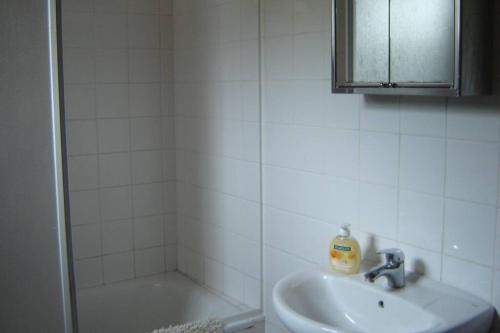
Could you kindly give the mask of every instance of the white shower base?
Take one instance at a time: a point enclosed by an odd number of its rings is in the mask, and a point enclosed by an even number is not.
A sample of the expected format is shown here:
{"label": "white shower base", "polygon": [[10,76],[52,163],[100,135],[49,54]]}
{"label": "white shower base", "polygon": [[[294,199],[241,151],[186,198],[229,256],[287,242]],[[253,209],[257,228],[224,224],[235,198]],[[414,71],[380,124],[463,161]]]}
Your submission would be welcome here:
{"label": "white shower base", "polygon": [[[237,332],[241,328],[257,324],[261,319],[257,311],[251,312],[250,308],[209,290],[197,284],[183,275],[176,272],[172,272],[93,288],[83,289],[78,292],[78,308],[80,333],[149,333],[154,329],[201,319],[214,318],[221,319],[226,323],[225,332]],[[241,315],[248,312],[248,316]]]}

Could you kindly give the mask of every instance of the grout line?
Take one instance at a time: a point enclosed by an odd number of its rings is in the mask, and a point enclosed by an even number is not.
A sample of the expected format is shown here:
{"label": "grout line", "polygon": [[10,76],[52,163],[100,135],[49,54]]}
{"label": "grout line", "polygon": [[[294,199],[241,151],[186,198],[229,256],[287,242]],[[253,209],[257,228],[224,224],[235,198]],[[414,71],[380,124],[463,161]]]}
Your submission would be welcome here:
{"label": "grout line", "polygon": [[132,125],[131,118],[130,101],[131,103],[130,94],[131,79],[130,76],[131,58],[130,33],[130,20],[131,14],[127,7],[126,22],[128,49],[128,55],[127,64],[128,68],[127,75],[127,84],[128,88],[127,97],[127,114],[129,137],[129,146],[128,150],[129,156],[130,174],[129,174],[131,183],[130,186],[131,205],[130,210],[131,208],[132,233],[132,247],[131,251],[132,255],[132,269],[133,279],[137,279],[136,258],[135,254],[136,250],[136,236],[135,223],[134,196],[134,187],[132,173],[133,168],[132,139]]}
{"label": "grout line", "polygon": [[[97,191],[99,207],[99,226],[100,248],[100,253],[99,258],[101,269],[101,285],[105,282],[104,274],[104,265],[103,256],[102,256],[104,247],[103,240],[102,213],[102,204],[100,192],[101,184],[101,176],[100,159],[100,155],[96,153],[97,163]],[[96,60],[97,44],[95,39],[94,42],[95,44],[93,48],[94,62],[94,79],[92,84],[94,91],[94,113],[96,117],[95,122],[97,139],[96,137],[96,152],[99,152],[100,150],[99,138],[100,128],[99,123],[97,120],[97,110],[98,112],[97,103],[97,58]],[[69,159],[73,157],[72,155],[69,155]],[[92,16],[95,17],[95,11]],[[98,37],[95,34],[94,38]]]}
{"label": "grout line", "polygon": [[262,18],[264,9],[261,0],[258,0],[258,41],[259,55],[258,66],[259,70],[258,75],[258,88],[259,110],[258,123],[259,121],[259,153],[258,157],[260,166],[259,169],[259,190],[260,202],[259,206],[260,228],[260,298],[260,309],[263,313],[265,310],[265,282],[264,284],[266,273],[265,264],[266,260],[265,253],[265,239],[266,235],[264,215],[264,175],[263,152],[264,148],[263,127],[263,115],[262,117],[263,107],[264,64],[263,35],[264,30],[263,27],[263,22]]}
{"label": "grout line", "polygon": [[398,158],[397,177],[396,184],[397,182],[397,187],[396,210],[396,242],[399,243],[400,239],[400,228],[401,204],[400,200],[401,196],[401,165],[402,145],[401,122],[401,98],[402,97],[398,96],[398,133]]}
{"label": "grout line", "polygon": [[[495,293],[495,274],[496,276],[495,270],[498,269],[497,263],[500,257],[500,253],[497,253],[497,245],[500,240],[498,236],[499,232],[498,228],[500,228],[499,217],[499,210],[497,207],[495,210],[495,222],[493,248],[493,274],[491,284],[491,301],[494,301],[493,297]],[[497,205],[498,203],[498,199],[500,196],[500,189],[498,177],[499,173],[497,169]],[[500,156],[497,155],[497,167],[500,160]],[[499,152],[497,149],[497,154],[499,154]]]}
{"label": "grout line", "polygon": [[445,237],[446,223],[447,205],[446,201],[447,197],[446,195],[447,181],[447,177],[448,157],[447,159],[448,151],[448,120],[449,104],[449,100],[447,97],[445,100],[445,136],[444,167],[444,172],[443,195],[443,207],[441,233],[441,254],[440,277],[440,281],[443,281],[445,249]]}

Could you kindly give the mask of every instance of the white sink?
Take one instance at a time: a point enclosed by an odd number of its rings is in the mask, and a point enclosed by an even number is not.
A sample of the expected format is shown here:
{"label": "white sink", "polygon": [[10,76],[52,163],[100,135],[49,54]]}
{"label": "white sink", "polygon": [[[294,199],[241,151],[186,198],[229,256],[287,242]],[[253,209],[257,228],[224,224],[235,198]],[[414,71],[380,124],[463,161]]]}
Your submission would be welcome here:
{"label": "white sink", "polygon": [[388,289],[384,278],[379,279],[374,285],[365,281],[362,275],[342,276],[324,271],[296,272],[279,281],[275,286],[273,292],[273,303],[276,311],[283,324],[293,333],[439,333],[443,332],[466,333],[487,333],[491,325],[494,313],[493,307],[476,297],[449,286],[424,278],[412,281],[408,278],[406,288],[395,290]]}

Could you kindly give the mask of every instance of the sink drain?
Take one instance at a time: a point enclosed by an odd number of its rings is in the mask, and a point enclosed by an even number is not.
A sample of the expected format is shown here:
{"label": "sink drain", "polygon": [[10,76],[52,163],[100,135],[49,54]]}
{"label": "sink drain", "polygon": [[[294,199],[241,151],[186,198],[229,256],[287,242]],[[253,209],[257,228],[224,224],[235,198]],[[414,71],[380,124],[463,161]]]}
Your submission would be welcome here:
{"label": "sink drain", "polygon": [[383,309],[384,307],[384,303],[381,299],[378,303],[379,308]]}

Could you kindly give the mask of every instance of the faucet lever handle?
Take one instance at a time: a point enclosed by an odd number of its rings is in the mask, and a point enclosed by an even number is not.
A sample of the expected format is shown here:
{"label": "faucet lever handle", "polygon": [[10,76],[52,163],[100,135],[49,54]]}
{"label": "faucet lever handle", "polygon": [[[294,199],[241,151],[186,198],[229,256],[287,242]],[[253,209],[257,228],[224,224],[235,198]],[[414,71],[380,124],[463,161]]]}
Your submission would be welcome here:
{"label": "faucet lever handle", "polygon": [[384,249],[377,252],[377,254],[384,254],[387,262],[391,263],[398,264],[404,263],[405,257],[404,252],[401,250],[396,248],[392,248],[390,249]]}

